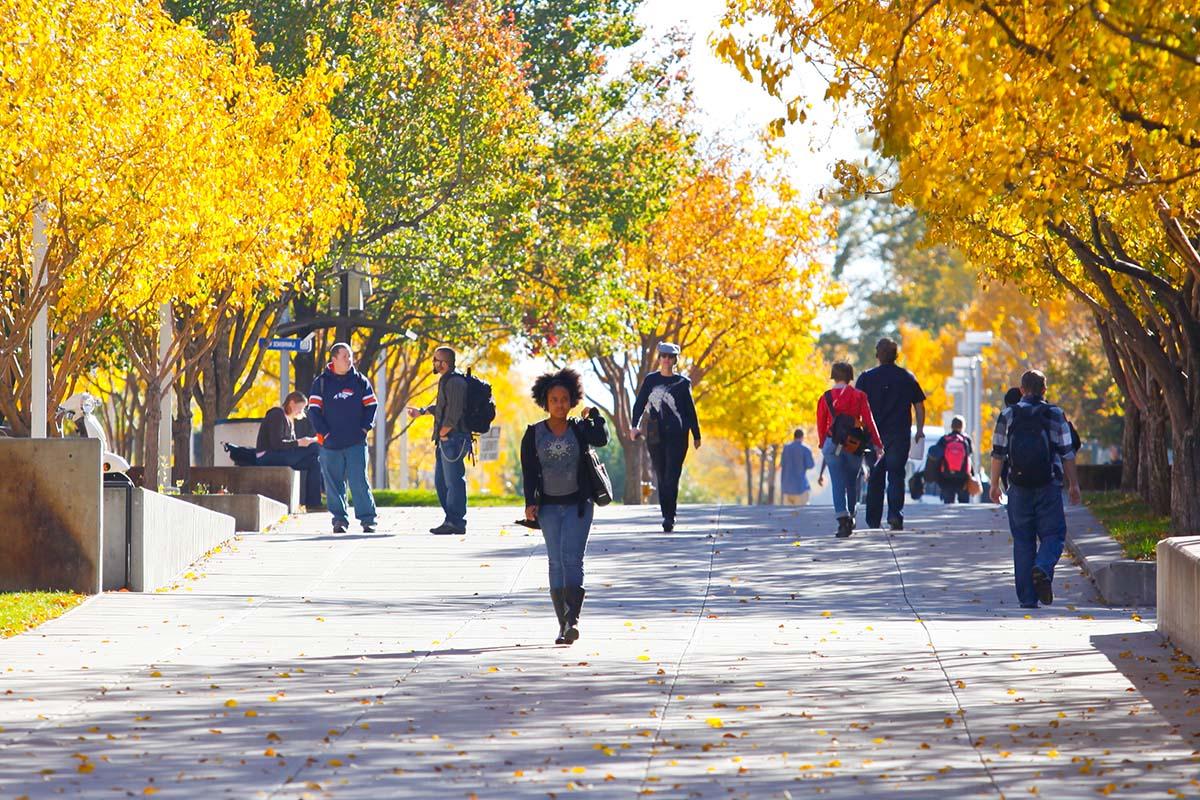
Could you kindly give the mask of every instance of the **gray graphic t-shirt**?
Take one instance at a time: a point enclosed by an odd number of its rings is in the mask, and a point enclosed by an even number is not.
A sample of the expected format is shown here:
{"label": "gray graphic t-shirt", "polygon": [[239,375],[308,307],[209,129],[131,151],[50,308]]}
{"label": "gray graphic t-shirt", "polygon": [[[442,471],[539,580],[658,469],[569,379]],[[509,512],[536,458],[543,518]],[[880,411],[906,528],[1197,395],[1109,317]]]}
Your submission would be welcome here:
{"label": "gray graphic t-shirt", "polygon": [[535,444],[542,471],[542,483],[544,494],[548,496],[561,496],[574,494],[579,490],[578,473],[580,450],[576,436],[568,426],[562,436],[557,436],[551,431],[546,422],[541,422],[535,428]]}

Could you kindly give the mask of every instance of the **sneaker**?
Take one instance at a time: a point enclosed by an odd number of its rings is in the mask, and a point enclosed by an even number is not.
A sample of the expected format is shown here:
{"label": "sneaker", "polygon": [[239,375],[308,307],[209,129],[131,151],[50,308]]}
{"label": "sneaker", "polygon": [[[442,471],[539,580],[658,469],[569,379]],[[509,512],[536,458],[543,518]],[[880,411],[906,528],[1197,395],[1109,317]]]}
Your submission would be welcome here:
{"label": "sneaker", "polygon": [[448,523],[444,523],[444,524],[430,531],[436,535],[466,535],[466,528],[459,528]]}
{"label": "sneaker", "polygon": [[850,537],[853,529],[853,521],[849,516],[838,517],[838,529],[836,535],[837,538],[846,538]]}
{"label": "sneaker", "polygon": [[1053,601],[1053,597],[1051,580],[1047,574],[1038,566],[1032,567],[1032,578],[1035,590],[1039,600],[1043,605],[1051,605]]}
{"label": "sneaker", "polygon": [[334,533],[345,533],[347,530],[347,523],[338,521],[334,521],[332,529]]}
{"label": "sneaker", "polygon": [[675,524],[673,520],[663,520],[662,527],[665,532],[673,532]]}
{"label": "sneaker", "polygon": [[903,518],[890,518],[888,521],[889,528],[893,531],[898,531],[903,530]]}
{"label": "sneaker", "polygon": [[372,523],[373,524],[365,524],[361,527],[364,533],[373,533],[377,531],[376,525]]}
{"label": "sneaker", "polygon": [[1031,604],[1020,604],[1021,609],[1036,609],[1039,607],[1037,603]]}

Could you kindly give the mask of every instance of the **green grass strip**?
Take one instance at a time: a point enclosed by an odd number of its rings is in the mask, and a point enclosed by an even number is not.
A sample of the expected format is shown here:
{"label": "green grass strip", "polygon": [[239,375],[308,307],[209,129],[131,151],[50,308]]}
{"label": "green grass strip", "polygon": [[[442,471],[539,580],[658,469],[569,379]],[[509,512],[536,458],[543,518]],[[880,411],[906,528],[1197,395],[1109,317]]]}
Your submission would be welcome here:
{"label": "green grass strip", "polygon": [[[406,489],[404,490],[375,490],[374,495],[377,507],[422,506],[439,506],[436,491],[424,489]],[[515,506],[524,507],[524,497],[516,495],[484,495],[468,495],[468,507],[488,507]]]}
{"label": "green grass strip", "polygon": [[0,638],[8,638],[35,627],[41,623],[59,616],[86,599],[84,595],[68,592],[19,592],[17,593],[0,593]]}
{"label": "green grass strip", "polygon": [[1083,495],[1084,503],[1121,546],[1128,558],[1140,560],[1155,560],[1156,542],[1171,535],[1169,517],[1156,514],[1135,494],[1116,491],[1102,492],[1088,492]]}

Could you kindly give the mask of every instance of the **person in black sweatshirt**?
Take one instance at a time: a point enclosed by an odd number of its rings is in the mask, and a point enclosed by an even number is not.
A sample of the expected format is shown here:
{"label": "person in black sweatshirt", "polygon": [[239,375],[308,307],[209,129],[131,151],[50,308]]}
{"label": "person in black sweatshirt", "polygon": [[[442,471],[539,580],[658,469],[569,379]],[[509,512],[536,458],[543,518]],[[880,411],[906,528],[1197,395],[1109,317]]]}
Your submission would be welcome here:
{"label": "person in black sweatshirt", "polygon": [[316,437],[296,437],[294,421],[303,417],[307,404],[307,399],[304,393],[293,391],[285,399],[282,405],[269,410],[261,423],[257,436],[256,448],[257,466],[288,466],[300,472],[302,478],[301,503],[308,512],[321,509],[322,476],[319,460],[319,447]]}
{"label": "person in black sweatshirt", "polygon": [[583,560],[594,512],[585,460],[588,446],[603,447],[608,440],[604,419],[595,408],[584,408],[578,421],[567,416],[583,397],[582,379],[577,371],[567,368],[540,376],[534,383],[532,395],[537,405],[548,412],[549,418],[527,427],[521,445],[521,459],[526,520],[540,525],[546,544],[549,566],[550,595],[560,624],[556,644],[571,644],[579,638],[578,621],[585,594]]}
{"label": "person in black sweatshirt", "polygon": [[346,502],[347,482],[353,497],[355,514],[365,532],[374,532],[377,513],[373,494],[367,478],[367,434],[374,428],[377,405],[377,400],[370,381],[354,368],[350,345],[338,342],[331,349],[331,362],[313,382],[309,398],[309,418],[321,444],[320,462],[325,484],[327,505],[333,517],[333,532],[344,533],[348,525]]}
{"label": "person in black sweatshirt", "polygon": [[645,378],[639,390],[632,412],[630,436],[636,439],[640,433],[639,426],[643,413],[649,412],[648,428],[646,436],[659,495],[659,500],[663,518],[663,531],[671,532],[674,528],[680,477],[688,448],[688,433],[692,435],[695,447],[699,449],[701,445],[701,434],[688,378],[675,372],[680,350],[678,345],[664,342],[657,345],[659,369]]}

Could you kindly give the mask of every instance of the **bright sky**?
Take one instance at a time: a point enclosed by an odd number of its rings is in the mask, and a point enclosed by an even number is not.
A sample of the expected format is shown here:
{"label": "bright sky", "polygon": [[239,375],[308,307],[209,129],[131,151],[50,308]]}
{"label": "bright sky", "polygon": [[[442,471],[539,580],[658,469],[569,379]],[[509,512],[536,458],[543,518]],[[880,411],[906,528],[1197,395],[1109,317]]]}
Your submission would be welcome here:
{"label": "bright sky", "polygon": [[[754,147],[757,138],[771,120],[782,116],[782,104],[759,87],[744,81],[733,66],[722,62],[713,53],[709,39],[719,28],[726,4],[725,0],[646,0],[636,15],[646,31],[646,40],[652,41],[675,29],[686,32],[692,39],[690,66],[696,103],[702,113],[701,123],[706,133],[724,137]],[[812,106],[807,124],[789,126],[785,145],[792,155],[790,171],[798,184],[812,193],[831,182],[831,166],[836,159],[851,157],[861,150],[852,128],[834,126],[832,109],[823,100],[825,85],[815,71],[797,76],[790,89],[805,93]]]}

